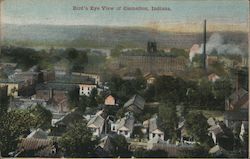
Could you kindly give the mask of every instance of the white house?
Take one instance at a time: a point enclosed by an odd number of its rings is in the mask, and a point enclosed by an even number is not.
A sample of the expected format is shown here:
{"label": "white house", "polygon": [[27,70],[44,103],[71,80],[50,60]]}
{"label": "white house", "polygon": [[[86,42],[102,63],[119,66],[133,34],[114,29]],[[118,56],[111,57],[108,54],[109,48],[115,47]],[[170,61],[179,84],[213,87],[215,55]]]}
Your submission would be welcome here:
{"label": "white house", "polygon": [[134,125],[135,120],[132,114],[126,114],[125,117],[122,118],[118,120],[114,123],[111,124],[111,131],[124,136],[127,138],[131,138],[130,137],[133,131]]}
{"label": "white house", "polygon": [[79,84],[79,87],[80,91],[79,89],[80,96],[84,96],[83,95],[89,96],[90,95],[92,90],[95,88],[96,88],[98,87],[94,84]]}
{"label": "white house", "polygon": [[155,117],[154,117],[143,122],[143,126],[146,128],[149,135],[149,140],[152,140],[158,138],[163,141],[164,141],[164,133],[159,127],[157,122],[158,120],[156,119],[158,119],[156,115]]}
{"label": "white house", "polygon": [[97,112],[95,116],[91,118],[87,124],[87,127],[91,129],[93,136],[97,136],[99,137],[103,131],[104,126],[105,122],[105,119],[101,116],[103,112],[104,111],[100,111],[98,112]]}

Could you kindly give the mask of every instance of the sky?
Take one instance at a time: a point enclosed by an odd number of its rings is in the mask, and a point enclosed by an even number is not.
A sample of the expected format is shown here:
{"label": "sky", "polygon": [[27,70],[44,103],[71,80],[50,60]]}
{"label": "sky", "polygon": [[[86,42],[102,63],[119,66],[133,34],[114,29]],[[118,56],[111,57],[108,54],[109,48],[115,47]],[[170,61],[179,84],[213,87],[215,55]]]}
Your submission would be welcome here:
{"label": "sky", "polygon": [[[14,24],[39,24],[62,25],[94,25],[117,26],[148,26],[156,24],[160,26],[165,26],[175,24],[199,23],[206,19],[209,23],[227,25],[240,25],[247,26],[248,12],[248,0],[5,0],[2,5],[2,19],[3,23]],[[148,7],[150,11],[126,11],[122,10],[106,11],[101,10],[97,11],[83,10],[73,10],[73,6],[79,7],[84,6],[89,8],[90,6],[99,7],[105,6],[114,7]],[[157,7],[166,7],[170,9],[170,11],[152,11],[150,10],[152,6]]]}

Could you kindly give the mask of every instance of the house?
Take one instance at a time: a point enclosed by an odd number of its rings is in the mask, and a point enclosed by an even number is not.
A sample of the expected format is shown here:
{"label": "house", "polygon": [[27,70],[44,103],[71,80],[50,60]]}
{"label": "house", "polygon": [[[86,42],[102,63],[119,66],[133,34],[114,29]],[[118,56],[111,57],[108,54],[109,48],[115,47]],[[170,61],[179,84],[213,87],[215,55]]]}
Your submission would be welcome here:
{"label": "house", "polygon": [[68,69],[69,62],[67,61],[59,63],[58,63],[55,65],[54,66],[55,77],[58,78],[56,77],[61,77],[65,76],[69,74],[69,67]]}
{"label": "house", "polygon": [[40,129],[37,129],[29,134],[26,138],[21,139],[20,144],[19,142],[18,147],[16,153],[12,156],[16,157],[32,157],[30,156],[31,154],[35,156],[31,156],[34,157],[52,157],[57,155],[58,149],[57,144],[50,139],[48,139],[47,133]]}
{"label": "house", "polygon": [[80,91],[80,96],[87,95],[85,96],[90,96],[91,92],[94,88],[96,88],[98,87],[94,84],[79,84],[79,89],[80,89],[79,93]]}
{"label": "house", "polygon": [[97,136],[98,137],[102,134],[105,122],[105,119],[101,116],[102,115],[97,113],[93,118],[91,118],[87,124],[87,127],[91,129],[93,136]]}
{"label": "house", "polygon": [[114,96],[110,95],[108,95],[105,99],[104,104],[107,106],[118,106],[118,105]]}
{"label": "house", "polygon": [[209,129],[208,127],[209,135],[212,137],[214,144],[217,144],[218,140],[217,142],[217,137],[218,139],[220,135],[221,137],[224,133],[224,132],[220,125],[218,124],[213,126],[212,125]]}
{"label": "house", "polygon": [[0,87],[8,86],[7,87],[7,95],[9,96],[18,97],[23,89],[25,88],[25,84],[24,81],[19,81],[5,80],[1,80],[0,83]]}
{"label": "house", "polygon": [[208,76],[208,80],[214,82],[220,79],[220,78],[217,74],[213,73],[209,75]]}
{"label": "house", "polygon": [[146,78],[147,84],[153,84],[154,83],[156,79],[156,75],[153,73],[148,73],[144,75],[145,80]]}
{"label": "house", "polygon": [[239,89],[238,89],[229,96],[230,97],[226,99],[225,106],[225,110],[243,110],[248,111],[249,103],[249,98],[248,91],[244,90],[246,89],[241,88]]}
{"label": "house", "polygon": [[99,158],[100,157],[111,157],[113,156],[112,152],[113,152],[115,148],[112,142],[112,138],[110,136],[107,136],[103,137],[101,140],[100,138],[100,142],[96,148],[95,151]]}
{"label": "house", "polygon": [[52,70],[41,70],[42,76],[42,81],[45,82],[51,81],[55,80],[55,72]]}
{"label": "house", "polygon": [[76,75],[90,78],[94,79],[94,83],[97,85],[100,85],[101,83],[101,79],[100,75],[96,74],[84,73],[76,72],[72,72],[72,75]]}
{"label": "house", "polygon": [[178,132],[178,137],[180,140],[180,142],[185,144],[192,145],[196,143],[196,141],[195,141],[193,136],[188,133],[185,125],[185,121],[184,119],[182,120],[178,123],[177,134]]}
{"label": "house", "polygon": [[124,105],[124,108],[128,110],[129,111],[136,113],[142,113],[143,109],[144,109],[145,101],[142,97],[138,95],[135,95],[127,101]]}
{"label": "house", "polygon": [[124,117],[118,120],[114,123],[111,124],[111,130],[112,132],[116,132],[117,134],[125,136],[126,138],[130,138],[130,137],[132,133],[133,132],[135,119],[132,113],[127,113],[126,112],[125,117]]}
{"label": "house", "polygon": [[225,111],[224,114],[224,121],[225,125],[231,129],[233,129],[235,124],[239,123],[237,124],[239,124],[244,121],[244,122],[248,121],[248,111]]}
{"label": "house", "polygon": [[65,130],[74,124],[74,122],[84,120],[84,118],[81,113],[80,113],[78,109],[73,109],[72,111],[67,113],[66,115],[62,115],[62,117],[61,118],[57,120],[58,121],[54,123],[54,127],[51,132],[51,135],[55,136],[59,136],[63,134],[61,133],[66,131]]}
{"label": "house", "polygon": [[0,85],[0,91],[1,97],[7,97],[7,85],[3,86]]}
{"label": "house", "polygon": [[243,121],[241,124],[241,128],[239,136],[242,142],[249,142],[245,140],[247,139],[244,137],[248,136],[248,130],[249,126],[248,121]]}
{"label": "house", "polygon": [[35,130],[30,133],[26,138],[32,138],[43,139],[47,139],[48,138],[48,134],[44,131],[41,129],[39,128]]}
{"label": "house", "polygon": [[65,116],[66,116],[66,113],[58,113],[54,112],[53,114],[52,112],[52,118],[51,123],[52,127],[55,127],[55,123],[56,123],[60,120]]}
{"label": "house", "polygon": [[153,140],[154,138],[158,138],[163,141],[164,141],[164,133],[159,127],[158,121],[158,117],[156,116],[143,122],[144,129],[145,128],[146,128],[149,135],[149,140]]}
{"label": "house", "polygon": [[211,136],[213,141],[215,145],[218,145],[224,148],[224,149],[231,150],[232,150],[233,146],[233,134],[231,130],[227,127],[226,126],[223,122],[219,122],[217,123],[215,124],[217,125],[214,125],[209,128],[208,129],[208,135]]}
{"label": "house", "polygon": [[13,74],[7,77],[11,80],[17,81],[15,80],[23,81],[28,85],[32,85],[36,84],[36,83],[41,81],[41,78],[42,74],[38,72],[29,71],[25,72],[18,72],[18,71]]}
{"label": "house", "polygon": [[36,99],[42,99],[49,103],[52,103],[59,112],[65,112],[69,111],[68,94],[70,91],[78,87],[75,87],[77,86],[71,84],[55,83],[47,83],[45,84],[38,84],[36,87]]}

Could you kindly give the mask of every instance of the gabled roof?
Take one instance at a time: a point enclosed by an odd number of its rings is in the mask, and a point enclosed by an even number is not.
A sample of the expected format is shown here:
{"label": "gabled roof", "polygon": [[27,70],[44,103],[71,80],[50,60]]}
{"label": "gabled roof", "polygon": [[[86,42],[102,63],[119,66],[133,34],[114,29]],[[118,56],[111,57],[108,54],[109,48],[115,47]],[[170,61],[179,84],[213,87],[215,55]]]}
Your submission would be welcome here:
{"label": "gabled roof", "polygon": [[162,133],[164,132],[159,128],[158,123],[157,117],[153,117],[153,118],[147,120],[143,122],[143,125],[148,128],[149,128],[149,133],[154,133],[152,132],[157,133],[163,134]]}
{"label": "gabled roof", "polygon": [[216,136],[224,132],[222,128],[218,125],[215,125],[213,126],[209,128],[208,127],[209,132],[213,132]]}
{"label": "gabled roof", "polygon": [[144,108],[145,101],[142,97],[138,95],[135,95],[127,101],[124,105],[124,107],[128,107],[132,105],[134,105],[141,110],[145,109]]}
{"label": "gabled roof", "polygon": [[245,95],[248,94],[248,91],[244,90],[246,89],[241,88],[237,91],[235,91],[230,95],[229,99],[233,101],[232,102],[236,100],[237,100],[238,97],[241,98]]}
{"label": "gabled roof", "polygon": [[97,146],[99,146],[106,151],[110,151],[113,147],[111,140],[111,137],[109,136],[105,136],[105,137],[101,139],[99,145]]}
{"label": "gabled roof", "polygon": [[45,147],[53,145],[53,144],[52,140],[44,139],[28,138],[24,138],[26,139],[22,139],[20,144],[18,146],[20,150],[36,150],[41,148],[45,148]]}
{"label": "gabled roof", "polygon": [[78,110],[73,110],[73,111],[68,113],[56,122],[55,125],[59,125],[62,124],[67,126],[68,125],[74,122],[75,121],[81,120],[84,119],[84,118]]}
{"label": "gabled roof", "polygon": [[130,131],[133,130],[134,124],[135,119],[134,118],[133,116],[128,116],[130,117],[124,117],[116,121],[117,129],[117,130],[121,130],[121,129],[125,130],[125,129]]}
{"label": "gabled roof", "polygon": [[99,128],[103,126],[104,124],[104,118],[103,118],[99,115],[97,115],[92,118],[90,120],[87,125],[87,127],[95,128]]}
{"label": "gabled roof", "polygon": [[43,139],[47,139],[47,133],[41,129],[39,127],[38,129],[29,134],[26,138],[30,138]]}

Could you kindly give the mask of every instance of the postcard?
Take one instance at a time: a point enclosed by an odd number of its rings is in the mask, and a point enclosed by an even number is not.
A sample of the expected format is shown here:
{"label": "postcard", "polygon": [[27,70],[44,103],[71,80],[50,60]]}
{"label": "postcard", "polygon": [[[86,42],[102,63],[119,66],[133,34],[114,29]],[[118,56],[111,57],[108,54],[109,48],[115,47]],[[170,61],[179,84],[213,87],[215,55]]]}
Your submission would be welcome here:
{"label": "postcard", "polygon": [[249,56],[250,2],[245,0],[87,0],[0,0],[0,157],[51,158],[198,158],[248,158],[249,85],[248,74]]}

